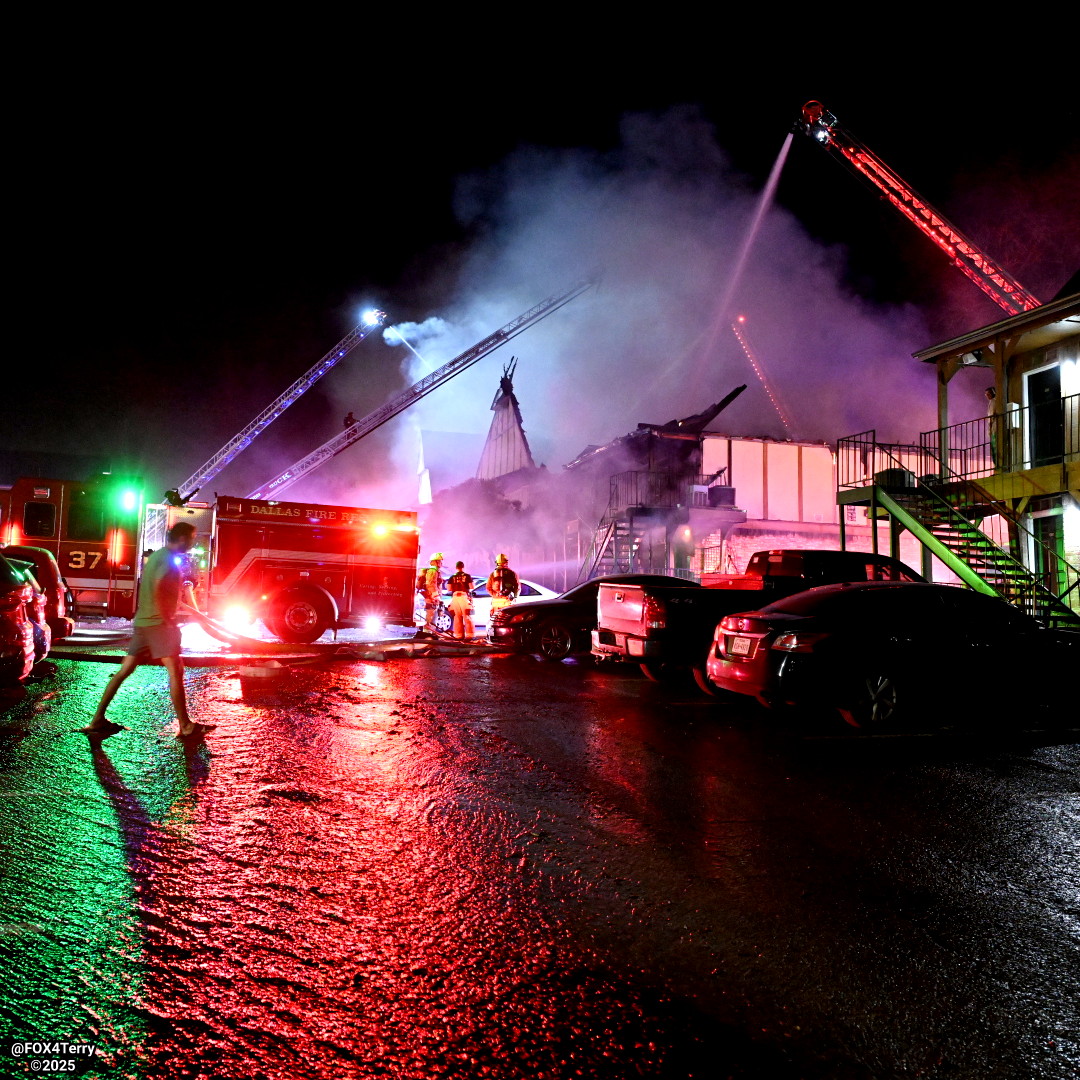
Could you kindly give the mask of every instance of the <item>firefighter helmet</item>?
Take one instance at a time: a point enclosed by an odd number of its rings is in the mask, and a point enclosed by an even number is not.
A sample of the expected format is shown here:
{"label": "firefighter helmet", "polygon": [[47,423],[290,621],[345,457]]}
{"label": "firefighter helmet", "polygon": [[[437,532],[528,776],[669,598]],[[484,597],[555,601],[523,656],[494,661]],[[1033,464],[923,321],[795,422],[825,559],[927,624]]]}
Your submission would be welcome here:
{"label": "firefighter helmet", "polygon": [[444,554],[441,552],[437,552],[432,555],[430,560],[430,564],[435,564],[436,562],[440,562],[444,560]]}
{"label": "firefighter helmet", "polygon": [[508,564],[508,558],[506,554],[499,554],[496,559],[496,564],[502,566]]}

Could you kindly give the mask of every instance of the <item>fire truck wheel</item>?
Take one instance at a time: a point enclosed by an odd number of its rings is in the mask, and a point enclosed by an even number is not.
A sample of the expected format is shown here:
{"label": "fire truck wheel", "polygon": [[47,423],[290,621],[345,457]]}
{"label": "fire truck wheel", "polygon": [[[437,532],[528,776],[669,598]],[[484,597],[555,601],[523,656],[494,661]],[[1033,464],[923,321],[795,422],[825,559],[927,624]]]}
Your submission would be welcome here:
{"label": "fire truck wheel", "polygon": [[268,624],[271,632],[285,642],[294,643],[311,643],[318,639],[330,627],[331,613],[324,598],[308,593],[297,591],[282,594],[274,602]]}

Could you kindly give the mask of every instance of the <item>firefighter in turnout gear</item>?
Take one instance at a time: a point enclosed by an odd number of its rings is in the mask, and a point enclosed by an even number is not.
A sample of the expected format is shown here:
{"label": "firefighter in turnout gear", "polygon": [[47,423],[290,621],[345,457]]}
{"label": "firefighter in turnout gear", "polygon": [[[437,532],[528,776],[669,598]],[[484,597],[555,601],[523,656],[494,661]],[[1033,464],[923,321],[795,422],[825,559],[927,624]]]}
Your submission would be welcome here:
{"label": "firefighter in turnout gear", "polygon": [[517,575],[508,565],[508,557],[504,554],[498,554],[496,561],[496,566],[487,579],[487,586],[491,599],[491,611],[493,612],[507,605],[517,597],[519,590],[519,583]]}
{"label": "firefighter in turnout gear", "polygon": [[444,557],[442,552],[436,552],[431,558],[428,568],[421,575],[422,583],[418,581],[418,589],[424,596],[425,621],[422,633],[436,634],[435,620],[441,601],[441,596],[444,580],[441,570]]}
{"label": "firefighter in turnout gear", "polygon": [[459,640],[470,639],[475,636],[475,628],[473,620],[472,589],[473,584],[472,576],[466,573],[463,562],[456,562],[456,572],[448,579],[448,587],[452,594],[449,608],[453,617],[453,637]]}

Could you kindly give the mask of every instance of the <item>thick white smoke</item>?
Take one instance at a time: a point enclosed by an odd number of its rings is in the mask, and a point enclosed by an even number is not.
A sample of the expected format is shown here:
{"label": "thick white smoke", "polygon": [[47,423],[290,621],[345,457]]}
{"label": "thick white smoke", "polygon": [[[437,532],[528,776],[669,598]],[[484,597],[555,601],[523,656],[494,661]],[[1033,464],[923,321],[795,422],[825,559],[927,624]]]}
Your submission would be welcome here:
{"label": "thick white smoke", "polygon": [[[843,287],[844,252],[816,244],[789,213],[775,204],[765,216],[732,299],[755,351],[794,420],[786,431],[726,321],[716,321],[760,193],[731,167],[710,125],[691,107],[661,115],[626,118],[621,149],[613,153],[521,149],[494,172],[461,178],[457,200],[461,224],[475,240],[458,262],[443,269],[449,287],[446,305],[423,321],[398,327],[420,358],[400,343],[388,351],[399,369],[398,392],[542,300],[585,278],[597,285],[445,385],[294,489],[294,496],[412,505],[416,500],[419,431],[486,433],[503,363],[518,355],[515,387],[536,461],[557,470],[589,444],[605,443],[643,421],[662,422],[701,411],[744,381],[749,388],[711,427],[731,434],[828,441],[873,427],[883,440],[907,441],[934,424],[933,371],[910,358],[929,338],[915,309],[875,307]],[[326,385],[342,413],[376,408],[391,395],[383,379],[375,394],[367,362],[337,371]],[[473,459],[436,462],[443,485],[473,476],[477,462]]]}
{"label": "thick white smoke", "polygon": [[[462,179],[458,200],[462,223],[478,237],[456,274],[457,290],[434,335],[427,323],[416,347],[431,365],[441,364],[545,297],[587,277],[597,286],[413,407],[413,422],[422,429],[486,432],[501,367],[512,353],[520,358],[514,382],[536,458],[558,468],[590,443],[603,443],[645,421],[660,422],[699,411],[744,381],[749,389],[712,426],[736,434],[828,440],[876,426],[882,438],[906,439],[933,423],[933,376],[909,356],[927,338],[916,311],[874,308],[842,289],[843,253],[816,245],[786,211],[774,205],[765,217],[734,297],[756,351],[796,423],[786,432],[725,320],[714,337],[711,332],[759,193],[729,166],[712,130],[691,108],[656,117],[636,115],[623,124],[623,148],[614,154],[523,149],[494,173]],[[416,442],[402,424],[402,471],[407,473]],[[408,375],[419,379],[427,368],[411,356]],[[473,473],[476,461],[459,462],[461,480]]]}

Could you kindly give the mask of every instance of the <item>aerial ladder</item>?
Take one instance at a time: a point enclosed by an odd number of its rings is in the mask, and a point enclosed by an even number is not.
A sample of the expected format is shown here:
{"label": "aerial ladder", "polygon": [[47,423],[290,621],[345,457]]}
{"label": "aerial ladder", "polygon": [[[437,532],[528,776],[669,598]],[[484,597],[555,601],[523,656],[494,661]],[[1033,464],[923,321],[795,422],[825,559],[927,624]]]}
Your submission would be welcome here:
{"label": "aerial ladder", "polygon": [[165,505],[182,506],[221,472],[260,434],[290,406],[385,321],[386,315],[382,310],[373,309],[364,313],[361,322],[256,417],[185,481],[165,493],[163,506],[148,506],[143,527],[143,547],[159,547],[164,544],[167,513]]}
{"label": "aerial ladder", "polygon": [[871,183],[906,217],[946,253],[951,262],[1011,316],[1042,306],[1041,301],[1027,290],[1010,274],[995,263],[970,240],[923,199],[878,157],[838,123],[836,117],[817,101],[809,101],[803,107],[795,127],[844,161],[860,176]]}
{"label": "aerial ladder", "polygon": [[461,372],[529,327],[591,288],[592,282],[579,282],[563,293],[546,299],[411,386],[396,397],[358,421],[288,468],[247,495],[248,499],[274,499],[283,491],[340,453]]}
{"label": "aerial ladder", "polygon": [[790,417],[782,401],[778,392],[766,374],[764,367],[751,345],[744,325],[746,320],[744,315],[739,315],[731,327],[734,334],[737,339],[782,423],[790,436],[792,428]]}

